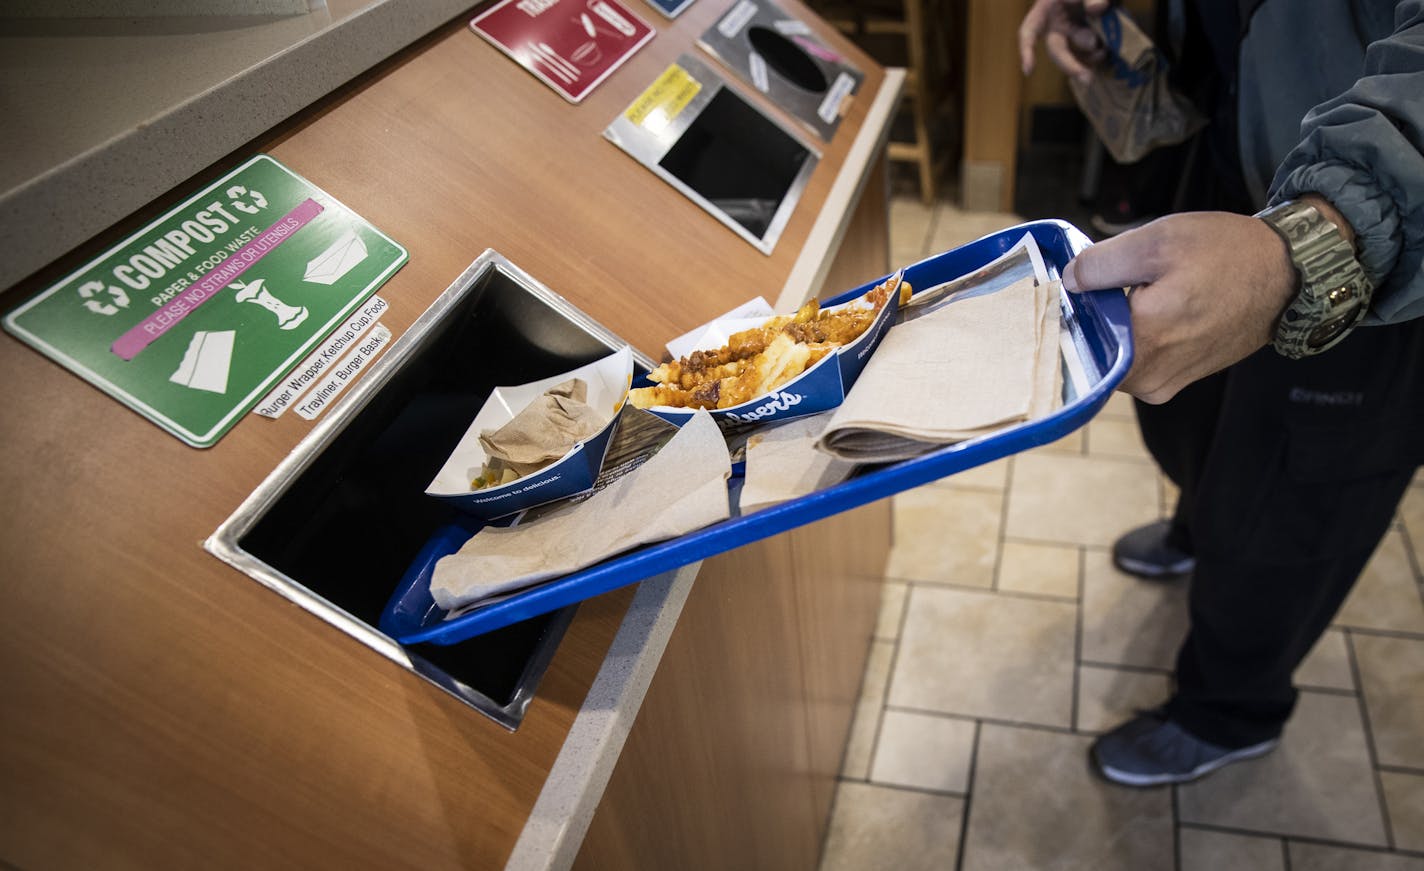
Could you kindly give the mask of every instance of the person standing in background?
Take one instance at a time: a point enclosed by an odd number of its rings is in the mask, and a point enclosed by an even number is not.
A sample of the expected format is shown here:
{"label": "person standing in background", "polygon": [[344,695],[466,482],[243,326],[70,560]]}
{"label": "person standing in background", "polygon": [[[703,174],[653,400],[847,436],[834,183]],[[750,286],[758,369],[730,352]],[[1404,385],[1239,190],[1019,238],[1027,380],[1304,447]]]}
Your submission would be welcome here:
{"label": "person standing in background", "polygon": [[[1181,493],[1173,517],[1126,533],[1113,547],[1114,563],[1128,573],[1161,580],[1191,573],[1189,632],[1179,653],[1172,698],[1098,738],[1091,759],[1105,778],[1135,786],[1183,782],[1274,748],[1296,702],[1292,673],[1328,626],[1386,530],[1424,454],[1424,0],[1169,0],[1167,7],[1186,27],[1182,56],[1197,63],[1207,125],[1185,182],[1186,209],[1089,247],[1063,269],[1065,289],[1127,288],[1137,356],[1120,389],[1133,395],[1144,442]],[[1109,12],[1107,0],[1035,0],[1017,34],[1024,72],[1032,70],[1036,44],[1069,76],[1091,78],[1104,53],[1089,20]]]}

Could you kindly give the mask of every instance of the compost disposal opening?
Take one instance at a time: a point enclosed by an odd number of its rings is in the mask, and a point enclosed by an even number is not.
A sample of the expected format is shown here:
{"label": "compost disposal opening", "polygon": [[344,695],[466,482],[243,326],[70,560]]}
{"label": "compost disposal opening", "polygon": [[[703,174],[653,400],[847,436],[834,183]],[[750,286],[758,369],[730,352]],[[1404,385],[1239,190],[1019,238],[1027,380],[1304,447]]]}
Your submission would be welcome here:
{"label": "compost disposal opening", "polygon": [[820,68],[802,48],[776,31],[762,26],[754,26],[748,29],[748,38],[754,50],[783,78],[808,91],[822,93],[827,90],[828,83]]}

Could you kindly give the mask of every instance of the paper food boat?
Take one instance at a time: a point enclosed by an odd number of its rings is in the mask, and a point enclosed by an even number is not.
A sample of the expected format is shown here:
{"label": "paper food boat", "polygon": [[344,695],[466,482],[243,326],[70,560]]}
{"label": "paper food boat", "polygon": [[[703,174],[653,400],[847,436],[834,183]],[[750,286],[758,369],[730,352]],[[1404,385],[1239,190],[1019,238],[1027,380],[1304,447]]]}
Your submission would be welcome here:
{"label": "paper food boat", "polygon": [[[714,420],[724,427],[784,420],[817,413],[839,406],[893,322],[898,308],[899,288],[904,275],[902,270],[887,279],[891,289],[888,298],[869,327],[859,337],[828,354],[800,375],[775,389],[738,405],[709,411]],[[766,317],[706,325],[697,332],[708,339],[693,350],[710,350],[721,346],[731,333],[764,324]],[[645,410],[679,426],[691,419],[696,409],[654,406]],[[865,304],[858,297],[847,302],[827,307],[822,311],[834,311]]]}
{"label": "paper food boat", "polygon": [[[565,373],[521,385],[495,388],[446,462],[424,492],[453,503],[464,512],[486,521],[590,490],[597,478],[632,376],[633,362],[631,349],[626,346],[604,358]],[[471,482],[488,458],[479,442],[481,432],[500,428],[547,390],[572,378],[581,378],[588,386],[588,404],[608,419],[600,432],[576,444],[563,457],[543,469],[500,486],[471,490]]]}

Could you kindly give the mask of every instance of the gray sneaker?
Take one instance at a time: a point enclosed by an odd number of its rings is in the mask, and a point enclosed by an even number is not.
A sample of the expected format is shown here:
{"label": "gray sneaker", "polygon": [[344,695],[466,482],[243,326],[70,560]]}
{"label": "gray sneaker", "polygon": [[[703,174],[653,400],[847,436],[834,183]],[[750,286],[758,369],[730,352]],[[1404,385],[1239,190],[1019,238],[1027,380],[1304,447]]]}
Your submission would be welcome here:
{"label": "gray sneaker", "polygon": [[1196,560],[1191,554],[1178,549],[1167,543],[1170,521],[1160,520],[1132,530],[1122,536],[1114,543],[1112,551],[1114,564],[1122,571],[1148,579],[1160,579],[1189,574],[1195,569]]}
{"label": "gray sneaker", "polygon": [[1103,776],[1117,783],[1132,786],[1148,786],[1187,782],[1203,776],[1230,763],[1263,755],[1276,747],[1280,739],[1272,739],[1243,748],[1229,749],[1198,739],[1167,718],[1161,709],[1145,712],[1098,738],[1090,749],[1091,760]]}

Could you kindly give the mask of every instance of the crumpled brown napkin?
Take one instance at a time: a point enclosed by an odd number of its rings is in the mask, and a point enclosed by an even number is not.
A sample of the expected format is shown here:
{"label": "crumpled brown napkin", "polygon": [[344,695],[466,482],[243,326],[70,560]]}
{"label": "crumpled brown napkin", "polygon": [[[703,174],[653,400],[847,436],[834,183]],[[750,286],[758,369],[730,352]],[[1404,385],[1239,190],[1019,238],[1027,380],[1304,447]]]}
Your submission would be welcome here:
{"label": "crumpled brown napkin", "polygon": [[1114,160],[1122,164],[1134,163],[1156,148],[1183,142],[1204,126],[1206,120],[1190,102],[1170,86],[1167,80],[1168,65],[1148,36],[1121,9],[1111,8],[1091,24],[1108,51],[1108,61],[1095,69],[1090,84],[1084,85],[1070,78],[1070,85],[1080,106]]}
{"label": "crumpled brown napkin", "polygon": [[648,461],[585,500],[512,527],[484,527],[454,554],[441,558],[434,568],[430,588],[435,603],[450,610],[547,579],[561,576],[643,544],[669,539],[729,517],[727,481],[731,473],[730,456],[720,430],[707,412],[699,411]]}
{"label": "crumpled brown napkin", "polygon": [[587,404],[588,386],[582,379],[573,378],[549,389],[516,415],[510,422],[496,430],[487,430],[481,433],[479,442],[487,457],[511,469],[521,477],[536,471],[565,455],[576,443],[599,432],[609,421]]}

